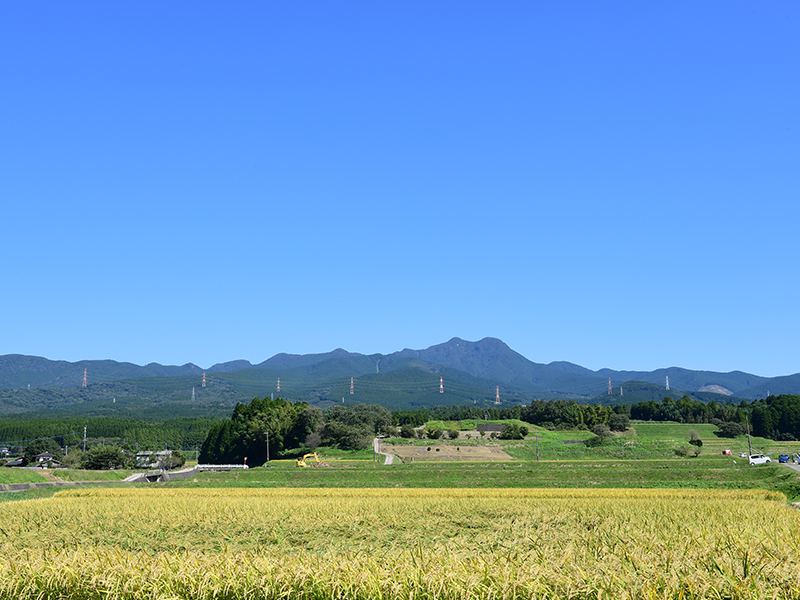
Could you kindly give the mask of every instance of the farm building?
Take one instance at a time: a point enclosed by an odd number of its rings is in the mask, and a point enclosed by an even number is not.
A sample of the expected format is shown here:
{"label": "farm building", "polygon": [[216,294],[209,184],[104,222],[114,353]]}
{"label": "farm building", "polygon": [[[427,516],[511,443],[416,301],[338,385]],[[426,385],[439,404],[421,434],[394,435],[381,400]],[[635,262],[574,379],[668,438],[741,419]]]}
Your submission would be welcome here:
{"label": "farm building", "polygon": [[505,426],[504,424],[478,424],[476,427],[478,431],[487,434],[495,433],[500,434],[503,430]]}
{"label": "farm building", "polygon": [[136,468],[162,468],[167,461],[172,457],[172,450],[165,450],[163,451],[143,451],[137,452],[135,456],[136,462]]}

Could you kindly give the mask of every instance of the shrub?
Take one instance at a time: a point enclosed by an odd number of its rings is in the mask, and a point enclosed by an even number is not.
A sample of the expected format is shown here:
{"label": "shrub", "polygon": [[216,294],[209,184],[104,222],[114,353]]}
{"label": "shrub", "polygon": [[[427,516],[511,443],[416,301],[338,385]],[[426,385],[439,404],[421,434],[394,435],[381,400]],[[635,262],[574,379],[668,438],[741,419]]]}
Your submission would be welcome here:
{"label": "shrub", "polygon": [[416,437],[416,433],[415,429],[413,425],[409,423],[400,426],[400,436],[404,438],[412,438]]}
{"label": "shrub", "polygon": [[168,470],[179,468],[183,466],[186,461],[186,457],[183,452],[177,450],[173,450],[171,456],[167,457],[164,461],[164,468]]}
{"label": "shrub", "polygon": [[630,422],[628,416],[623,414],[618,414],[614,413],[616,414],[612,414],[609,420],[609,427],[611,431],[623,432],[627,430],[629,426]]}
{"label": "shrub", "polygon": [[687,457],[693,449],[689,446],[687,445],[683,445],[679,447],[674,449],[674,453],[678,456],[683,457]]}
{"label": "shrub", "polygon": [[306,436],[305,445],[309,448],[313,450],[317,448],[317,447],[321,445],[322,439],[320,433],[315,432]]}
{"label": "shrub", "polygon": [[95,446],[82,455],[81,464],[81,469],[94,470],[107,470],[132,466],[132,461],[131,457],[126,456],[120,448],[115,446]]}
{"label": "shrub", "polygon": [[608,425],[602,424],[596,424],[592,429],[592,433],[599,437],[604,438],[609,438],[614,437]]}
{"label": "shrub", "polygon": [[499,436],[502,439],[510,440],[519,439],[524,439],[529,432],[528,427],[513,423],[505,425]]}
{"label": "shrub", "polygon": [[449,439],[453,440],[458,439],[459,435],[459,431],[454,429],[448,431],[448,435]]}

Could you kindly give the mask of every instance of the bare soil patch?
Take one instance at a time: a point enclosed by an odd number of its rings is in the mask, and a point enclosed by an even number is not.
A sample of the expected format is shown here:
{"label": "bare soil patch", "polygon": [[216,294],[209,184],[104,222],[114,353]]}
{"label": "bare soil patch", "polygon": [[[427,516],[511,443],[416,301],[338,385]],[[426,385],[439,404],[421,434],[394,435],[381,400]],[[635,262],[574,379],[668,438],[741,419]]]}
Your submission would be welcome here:
{"label": "bare soil patch", "polygon": [[447,444],[432,443],[426,446],[381,444],[381,452],[385,454],[393,454],[399,457],[405,462],[424,460],[470,461],[498,461],[515,460],[500,447],[492,445],[474,446],[462,446]]}

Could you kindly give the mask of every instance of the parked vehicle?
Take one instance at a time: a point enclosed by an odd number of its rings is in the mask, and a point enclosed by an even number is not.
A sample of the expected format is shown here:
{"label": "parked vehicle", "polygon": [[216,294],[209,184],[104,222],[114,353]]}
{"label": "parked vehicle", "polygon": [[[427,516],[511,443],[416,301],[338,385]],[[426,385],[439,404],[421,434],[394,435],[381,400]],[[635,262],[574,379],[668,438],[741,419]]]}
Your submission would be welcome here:
{"label": "parked vehicle", "polygon": [[789,463],[790,461],[790,455],[786,454],[780,454],[779,457],[779,463]]}
{"label": "parked vehicle", "polygon": [[754,454],[749,457],[749,465],[755,465],[762,464],[771,463],[770,457],[763,454]]}

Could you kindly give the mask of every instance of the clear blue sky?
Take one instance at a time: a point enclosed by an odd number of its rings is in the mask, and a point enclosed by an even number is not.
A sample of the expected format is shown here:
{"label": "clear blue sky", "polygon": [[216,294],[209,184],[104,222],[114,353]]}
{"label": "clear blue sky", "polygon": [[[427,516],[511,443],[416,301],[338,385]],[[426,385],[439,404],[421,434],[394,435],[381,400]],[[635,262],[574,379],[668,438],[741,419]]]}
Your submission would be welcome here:
{"label": "clear blue sky", "polygon": [[536,363],[566,360],[591,368],[650,369],[673,366],[774,376],[800,372],[800,283],[798,277],[800,206],[800,2],[649,2],[209,2],[162,2],[2,2],[0,8],[0,176],[2,272],[0,354],[20,353],[71,361],[106,358],[142,363],[210,365],[241,358],[258,363],[279,352],[314,353],[340,348],[365,354],[427,347],[457,336],[470,340],[496,336]]}

